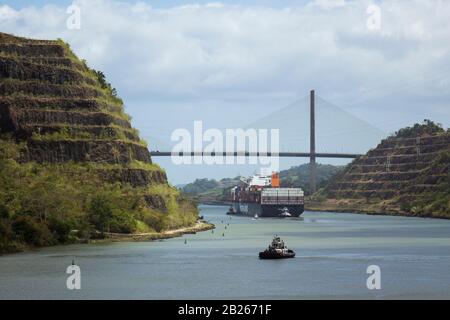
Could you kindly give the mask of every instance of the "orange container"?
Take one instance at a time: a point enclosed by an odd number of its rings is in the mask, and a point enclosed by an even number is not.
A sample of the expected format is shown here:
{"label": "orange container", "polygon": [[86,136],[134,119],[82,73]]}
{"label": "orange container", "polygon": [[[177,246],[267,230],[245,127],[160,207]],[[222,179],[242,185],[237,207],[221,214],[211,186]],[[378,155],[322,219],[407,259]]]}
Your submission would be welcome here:
{"label": "orange container", "polygon": [[273,174],[272,172],[271,185],[274,188],[279,188],[280,186],[280,182],[279,173],[275,172]]}

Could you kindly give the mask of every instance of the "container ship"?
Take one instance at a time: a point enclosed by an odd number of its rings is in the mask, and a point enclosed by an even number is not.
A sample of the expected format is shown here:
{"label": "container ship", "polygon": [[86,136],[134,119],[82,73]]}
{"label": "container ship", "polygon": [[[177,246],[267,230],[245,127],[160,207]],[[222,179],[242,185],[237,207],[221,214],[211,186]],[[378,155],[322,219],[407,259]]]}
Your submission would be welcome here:
{"label": "container ship", "polygon": [[304,211],[304,191],[300,188],[284,188],[280,187],[280,179],[278,173],[274,173],[268,176],[256,174],[247,178],[241,178],[241,184],[231,189],[230,199],[232,204],[227,214],[245,215],[255,217],[299,217]]}

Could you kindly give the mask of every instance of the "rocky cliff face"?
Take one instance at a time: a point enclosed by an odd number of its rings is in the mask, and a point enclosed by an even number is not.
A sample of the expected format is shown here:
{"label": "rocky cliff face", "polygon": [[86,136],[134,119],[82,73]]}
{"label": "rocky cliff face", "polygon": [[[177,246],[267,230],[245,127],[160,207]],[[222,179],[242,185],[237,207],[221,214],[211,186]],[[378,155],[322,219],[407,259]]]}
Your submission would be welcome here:
{"label": "rocky cliff face", "polygon": [[146,169],[135,169],[126,165],[136,161],[152,164],[148,149],[141,141],[136,131],[132,127],[120,100],[113,97],[101,85],[95,75],[86,65],[76,59],[63,41],[50,41],[28,40],[0,33],[0,120],[2,133],[12,133],[16,138],[27,141],[20,158],[20,162],[34,161],[40,163],[83,162],[117,164],[122,166],[110,170],[112,174],[106,174],[102,169],[101,176],[108,181],[128,182],[133,185],[148,186],[154,184],[167,184],[164,172],[156,168]]}
{"label": "rocky cliff face", "polygon": [[132,128],[129,117],[124,113],[123,103],[109,83],[105,81],[104,75],[89,68],[72,53],[68,45],[60,40],[53,41],[31,40],[0,33],[0,132],[3,137],[12,138],[20,147],[20,154],[14,159],[19,163],[52,166],[56,169],[73,163],[75,170],[80,166],[89,167],[91,173],[105,183],[113,184],[130,185],[141,195],[149,207],[163,213],[176,206],[167,204],[173,200],[178,203],[182,200],[168,184],[164,171],[152,163],[146,144],[139,137],[137,130]]}
{"label": "rocky cliff face", "polygon": [[343,172],[339,174],[322,190],[316,194],[316,200],[322,198],[322,205],[331,209],[343,211],[357,211],[427,216],[450,217],[450,181],[449,177],[450,133],[438,128],[433,132],[423,132],[426,125],[416,126],[416,130],[406,130],[407,134],[398,134],[383,140],[377,147],[371,150],[365,155],[353,161]]}

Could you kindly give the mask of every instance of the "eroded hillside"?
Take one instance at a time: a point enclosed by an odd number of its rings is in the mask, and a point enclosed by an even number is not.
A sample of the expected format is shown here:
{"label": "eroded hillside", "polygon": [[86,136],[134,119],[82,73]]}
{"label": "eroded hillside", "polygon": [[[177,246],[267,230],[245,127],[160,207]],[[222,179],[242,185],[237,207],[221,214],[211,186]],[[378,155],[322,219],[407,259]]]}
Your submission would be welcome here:
{"label": "eroded hillside", "polygon": [[450,158],[450,132],[443,129],[429,120],[424,123],[399,130],[396,134],[384,140],[375,148],[371,150],[365,155],[353,161],[324,188],[317,193],[310,204],[310,208],[344,211],[354,211],[450,218],[450,178],[449,174]]}
{"label": "eroded hillside", "polygon": [[[153,164],[145,142],[140,139],[138,131],[133,128],[115,89],[106,81],[104,74],[91,69],[74,55],[67,44],[60,40],[52,41],[31,40],[0,33],[0,171],[0,229],[0,251],[23,245],[46,245],[89,237],[93,230],[114,232],[157,231],[193,224],[196,220],[197,210],[193,205],[181,198],[177,191],[168,184],[165,172],[158,166]],[[34,230],[35,236],[29,237],[30,230]],[[73,234],[71,230],[79,230],[78,234]]]}

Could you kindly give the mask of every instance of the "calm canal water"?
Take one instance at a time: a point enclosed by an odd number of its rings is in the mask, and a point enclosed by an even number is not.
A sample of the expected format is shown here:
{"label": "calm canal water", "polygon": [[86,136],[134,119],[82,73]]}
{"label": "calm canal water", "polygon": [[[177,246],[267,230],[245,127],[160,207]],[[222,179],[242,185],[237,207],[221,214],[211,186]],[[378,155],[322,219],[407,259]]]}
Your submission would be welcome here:
{"label": "calm canal water", "polygon": [[[355,298],[383,299],[450,298],[450,221],[444,220],[333,213],[305,212],[301,218],[252,220],[246,217],[230,217],[225,215],[227,207],[217,206],[201,206],[202,214],[216,225],[216,230],[155,242],[59,246],[31,252],[0,256],[0,299],[75,299],[226,299],[230,298],[293,299],[325,298],[330,299]],[[274,234],[280,235],[289,247],[297,252],[296,258],[283,260],[259,260],[256,255],[269,244]],[[71,264],[73,257],[81,269],[81,290],[66,290],[66,267]],[[381,290],[368,290],[366,286],[366,268],[373,264],[381,267]]]}

